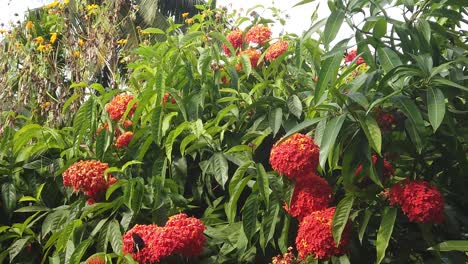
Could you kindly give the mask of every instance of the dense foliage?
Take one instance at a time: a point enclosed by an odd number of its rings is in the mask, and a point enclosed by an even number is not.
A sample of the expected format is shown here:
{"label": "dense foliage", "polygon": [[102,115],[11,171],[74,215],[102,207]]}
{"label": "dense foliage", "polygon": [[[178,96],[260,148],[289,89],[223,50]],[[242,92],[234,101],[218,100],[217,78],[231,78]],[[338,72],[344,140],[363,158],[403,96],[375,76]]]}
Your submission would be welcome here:
{"label": "dense foliage", "polygon": [[[31,111],[12,110],[3,113],[0,146],[1,215],[0,220],[0,260],[12,263],[201,263],[422,263],[463,263],[468,260],[466,174],[468,170],[467,151],[467,60],[466,10],[461,1],[402,1],[390,6],[387,1],[353,1],[330,1],[330,17],[316,22],[300,36],[292,34],[274,35],[270,28],[272,22],[282,20],[281,13],[273,7],[274,20],[270,20],[249,9],[245,17],[210,8],[212,3],[197,6],[198,14],[183,13],[184,25],[168,19],[166,29],[151,27],[140,31],[145,40],[132,50],[119,51],[126,39],[98,42],[70,39],[54,33],[56,25],[64,25],[55,12],[66,12],[67,3],[49,7],[32,26],[27,22],[1,42],[4,51],[36,61],[27,72],[15,62],[18,57],[2,57],[1,62],[13,88],[2,87],[1,92],[10,91],[9,98],[22,101],[24,88],[45,93],[27,94],[28,109],[43,108],[41,119]],[[99,62],[99,48],[102,43],[118,61],[123,54],[129,59],[115,64],[109,82],[103,83],[93,77],[80,78],[75,63],[92,68]],[[80,5],[90,22],[86,32],[101,32],[101,6]],[[63,65],[49,84],[37,83],[33,77],[44,68],[58,69],[57,65]],[[40,96],[50,96],[58,100],[53,110],[63,115],[57,124]],[[354,30],[354,37],[337,42],[333,40],[344,22]],[[401,21],[386,14],[389,7],[403,12]],[[366,20],[354,25],[353,17],[364,12]],[[88,46],[86,57],[67,48],[81,49]],[[47,27],[47,35],[36,31]]]}

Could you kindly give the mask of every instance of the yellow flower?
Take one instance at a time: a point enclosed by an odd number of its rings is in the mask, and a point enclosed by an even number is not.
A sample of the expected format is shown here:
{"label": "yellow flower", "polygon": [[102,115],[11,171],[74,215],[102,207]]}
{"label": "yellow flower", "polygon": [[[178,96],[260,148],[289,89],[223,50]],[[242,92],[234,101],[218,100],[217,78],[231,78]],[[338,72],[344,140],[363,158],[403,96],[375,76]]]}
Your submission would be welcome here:
{"label": "yellow flower", "polygon": [[84,44],[84,40],[83,39],[79,39],[78,44],[81,48]]}
{"label": "yellow flower", "polygon": [[50,107],[51,103],[49,102],[45,102],[41,104],[41,108],[46,109]]}
{"label": "yellow flower", "polygon": [[42,44],[38,46],[37,49],[38,51],[42,52],[46,52],[51,50],[52,48],[53,47],[49,44],[43,45]]}
{"label": "yellow flower", "polygon": [[190,18],[191,19],[186,19],[185,22],[189,25],[190,25],[194,24],[194,20]]}
{"label": "yellow flower", "polygon": [[73,52],[73,57],[75,58],[79,58],[81,54],[80,51],[77,50]]}
{"label": "yellow flower", "polygon": [[23,46],[24,45],[20,42],[16,42],[15,44],[16,48],[17,46],[18,48]]}
{"label": "yellow flower", "polygon": [[55,43],[55,42],[57,38],[57,34],[58,33],[54,32],[52,34],[51,32],[50,42],[51,44]]}
{"label": "yellow flower", "polygon": [[32,29],[33,27],[33,22],[31,21],[27,21],[26,25],[24,26],[28,29]]}
{"label": "yellow flower", "polygon": [[97,10],[99,7],[97,4],[90,4],[92,5],[87,5],[87,11]]}
{"label": "yellow flower", "polygon": [[182,14],[182,18],[184,18],[184,19],[188,17],[189,15],[189,13],[187,12]]}
{"label": "yellow flower", "polygon": [[2,29],[0,29],[0,34],[4,34],[8,32],[8,30]]}
{"label": "yellow flower", "polygon": [[35,43],[40,44],[44,43],[44,38],[41,36],[39,36],[35,38],[34,41]]}
{"label": "yellow flower", "polygon": [[127,39],[121,39],[117,41],[117,44],[121,45],[125,45],[128,41]]}
{"label": "yellow flower", "polygon": [[54,8],[60,3],[56,0],[55,1],[47,5],[46,4],[46,8],[52,9],[50,8]]}

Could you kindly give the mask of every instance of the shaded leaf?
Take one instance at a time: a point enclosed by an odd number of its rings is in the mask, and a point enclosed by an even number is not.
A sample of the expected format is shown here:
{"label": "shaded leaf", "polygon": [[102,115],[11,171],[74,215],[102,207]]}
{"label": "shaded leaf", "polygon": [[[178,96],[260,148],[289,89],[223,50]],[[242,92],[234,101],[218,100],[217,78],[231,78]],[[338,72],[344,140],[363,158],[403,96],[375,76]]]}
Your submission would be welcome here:
{"label": "shaded leaf", "polygon": [[377,264],[381,263],[385,256],[385,252],[388,246],[389,241],[392,234],[395,221],[397,214],[397,208],[393,207],[386,207],[383,212],[382,217],[381,223],[377,235],[376,245],[377,255]]}
{"label": "shaded leaf", "polygon": [[350,213],[354,202],[354,196],[352,195],[347,195],[340,201],[336,207],[335,212],[333,217],[332,228],[332,233],[335,242],[338,246],[341,239],[342,234],[348,222]]}

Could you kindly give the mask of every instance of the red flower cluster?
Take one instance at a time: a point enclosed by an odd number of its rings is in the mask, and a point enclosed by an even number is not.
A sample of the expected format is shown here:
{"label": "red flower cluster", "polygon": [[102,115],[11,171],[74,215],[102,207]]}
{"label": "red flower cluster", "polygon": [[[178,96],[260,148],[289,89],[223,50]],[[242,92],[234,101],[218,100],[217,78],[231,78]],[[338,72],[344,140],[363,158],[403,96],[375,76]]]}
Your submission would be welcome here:
{"label": "red flower cluster", "polygon": [[98,199],[105,190],[111,185],[117,181],[117,180],[109,174],[107,182],[104,177],[104,172],[108,167],[108,163],[103,163],[99,161],[93,160],[88,160],[86,161],[80,161],[75,163],[68,168],[63,174],[63,182],[64,186],[69,187],[73,187],[75,192],[82,191],[87,196],[91,198],[87,203],[94,203],[94,200]]}
{"label": "red flower cluster", "polygon": [[[135,98],[131,95],[127,94],[120,94],[116,96],[115,96],[111,102],[107,105],[106,110],[109,114],[111,119],[113,120],[117,120],[121,119],[125,112],[126,112],[129,102],[133,100]],[[128,116],[131,116],[134,112],[138,104],[134,104],[128,114]]]}
{"label": "red flower cluster", "polygon": [[292,252],[293,248],[291,247],[289,247],[287,252],[282,255],[278,255],[272,258],[272,264],[291,264],[295,263],[295,257],[293,253]]}
{"label": "red flower cluster", "polygon": [[[171,97],[169,93],[165,93],[163,97],[162,102],[161,104],[164,105],[166,104],[170,97]],[[176,103],[176,99],[175,98],[171,98],[171,103],[174,104]]]}
{"label": "red flower cluster", "polygon": [[[394,176],[395,170],[391,164],[391,163],[384,159],[383,164],[383,176],[385,179],[389,179]],[[364,166],[360,165],[356,168],[354,176],[359,176]],[[374,165],[376,164],[377,160],[377,156],[374,154],[372,157],[372,161]]]}
{"label": "red flower cluster", "polygon": [[389,192],[390,204],[393,205],[398,204],[401,208],[404,214],[408,217],[411,222],[424,223],[442,223],[444,219],[443,211],[444,209],[444,200],[442,195],[436,186],[424,181],[417,181],[405,180],[398,183],[391,187]]}
{"label": "red flower cluster", "polygon": [[93,256],[95,257],[91,257],[87,259],[85,263],[88,264],[106,264],[105,258],[104,260],[101,256]]}
{"label": "red flower cluster", "polygon": [[203,248],[206,238],[203,233],[206,227],[204,225],[198,218],[189,217],[185,214],[179,214],[170,217],[165,227],[167,231],[174,232],[179,239],[179,242],[174,251],[188,257],[201,255]]}
{"label": "red flower cluster", "polygon": [[[351,50],[345,57],[344,61],[347,63],[352,61],[356,58],[357,54],[357,50]],[[359,57],[356,62],[357,65],[359,65],[366,62],[364,60],[362,57]]]}
{"label": "red flower cluster", "polygon": [[[165,257],[175,254],[180,254],[186,257],[193,257],[201,255],[206,238],[203,233],[205,226],[200,220],[192,217],[188,217],[184,214],[180,214],[170,217],[165,227],[160,227],[156,225],[136,225],[123,236],[123,252],[131,254],[134,259],[140,263],[152,263],[159,262]],[[137,234],[143,241],[145,245],[141,248],[135,250],[134,234]]]}
{"label": "red flower cluster", "polygon": [[285,52],[287,51],[288,47],[288,42],[280,40],[281,41],[278,41],[273,44],[266,50],[265,57],[266,60],[269,61],[273,60],[277,58]]}
{"label": "red flower cluster", "polygon": [[396,118],[390,113],[379,110],[378,109],[377,116],[377,122],[380,128],[385,131],[389,131],[393,128],[391,127],[396,124]]}
{"label": "red flower cluster", "polygon": [[245,40],[248,42],[256,43],[257,44],[261,44],[268,40],[271,37],[272,33],[271,29],[263,25],[255,25],[246,33]]}
{"label": "red flower cluster", "polygon": [[326,180],[314,174],[314,172],[310,172],[306,179],[300,181],[295,187],[290,205],[285,205],[285,210],[294,217],[297,217],[300,222],[303,218],[311,214],[312,212],[321,210],[326,209],[333,200],[332,195],[333,191],[332,189]]}
{"label": "red flower cluster", "polygon": [[271,150],[269,161],[275,171],[290,178],[298,179],[306,177],[308,171],[312,172],[316,172],[319,159],[319,148],[309,136],[297,133],[280,143],[275,143]]}
{"label": "red flower cluster", "polygon": [[249,57],[251,64],[252,67],[257,67],[258,63],[259,60],[262,54],[261,53],[259,50],[251,48],[248,49],[243,51],[242,50],[241,54],[245,54]]}
{"label": "red flower cluster", "polygon": [[127,146],[128,146],[133,137],[133,132],[129,131],[127,131],[119,136],[116,141],[115,145],[117,148],[121,148]]}
{"label": "red flower cluster", "polygon": [[[232,31],[226,36],[226,37],[229,42],[231,43],[234,48],[234,49],[238,49],[242,48],[243,40],[243,33],[241,30],[237,29]],[[229,56],[231,53],[227,46],[223,44],[222,48],[223,48],[225,54]]]}
{"label": "red flower cluster", "polygon": [[344,254],[347,246],[349,244],[350,230],[349,224],[345,227],[339,244],[337,247],[332,235],[332,221],[335,210],[335,206],[321,211],[317,211],[312,213],[301,221],[296,239],[296,247],[299,254],[299,258],[303,259],[312,254],[316,259],[326,259],[332,256],[336,256]]}

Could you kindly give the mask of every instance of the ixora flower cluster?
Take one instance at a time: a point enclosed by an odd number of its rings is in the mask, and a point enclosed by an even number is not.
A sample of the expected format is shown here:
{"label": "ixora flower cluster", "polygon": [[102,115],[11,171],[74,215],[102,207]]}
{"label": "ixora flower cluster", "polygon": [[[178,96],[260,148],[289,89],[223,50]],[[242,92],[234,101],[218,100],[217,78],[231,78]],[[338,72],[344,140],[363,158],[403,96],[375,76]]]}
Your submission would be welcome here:
{"label": "ixora flower cluster", "polygon": [[136,225],[123,235],[123,252],[130,255],[137,261],[142,264],[151,263],[158,263],[166,257],[176,254],[182,255],[186,257],[194,257],[199,256],[202,252],[206,238],[203,233],[206,228],[202,221],[193,217],[189,217],[185,214],[181,213],[170,217],[165,226],[161,227],[154,225]]}
{"label": "ixora flower cluster", "polygon": [[427,182],[419,180],[410,180],[406,179],[396,184],[391,187],[388,194],[391,205],[399,205],[404,213],[409,219],[411,222],[422,223],[442,223],[444,219],[443,211],[444,209],[444,199],[437,187]]}
{"label": "ixora flower cluster", "polygon": [[327,259],[331,257],[344,254],[349,243],[349,237],[350,229],[348,224],[344,231],[341,239],[339,245],[335,244],[332,234],[332,221],[335,208],[329,206],[333,200],[332,196],[333,190],[326,180],[318,176],[317,169],[320,151],[319,148],[309,136],[297,133],[285,140],[277,142],[273,147],[270,154],[270,163],[275,171],[295,181],[295,187],[291,201],[289,205],[285,205],[285,210],[293,216],[298,218],[300,224],[296,240],[296,247],[298,251],[300,259],[304,259],[309,256],[319,259]]}
{"label": "ixora flower cluster", "polygon": [[117,181],[113,176],[109,174],[107,180],[105,179],[104,174],[105,170],[109,167],[107,163],[103,163],[99,161],[93,160],[88,160],[86,161],[80,161],[73,164],[63,173],[63,182],[64,186],[69,187],[73,187],[74,192],[82,192],[89,197],[88,204],[92,204],[96,201],[101,199],[103,192],[111,185]]}
{"label": "ixora flower cluster", "polygon": [[[271,29],[263,25],[255,25],[246,32],[244,37],[244,32],[238,29],[231,31],[226,37],[236,51],[236,55],[240,55],[245,54],[250,60],[252,67],[256,67],[259,65],[259,61],[262,56],[261,49],[265,47],[272,35]],[[266,48],[265,55],[265,61],[273,61],[288,50],[288,42],[281,40],[279,40]],[[222,47],[226,55],[230,56],[231,52],[227,46],[223,45]],[[243,50],[243,45],[248,46],[249,43],[256,44],[256,48],[250,47]],[[236,66],[236,70],[241,70],[242,66],[239,62]]]}
{"label": "ixora flower cluster", "polygon": [[[106,110],[109,114],[110,118],[121,123],[124,129],[132,126],[132,122],[129,120],[122,120],[125,113],[130,102],[134,100],[134,96],[127,94],[119,94],[112,99],[107,105]],[[118,149],[128,146],[133,137],[133,132],[129,131],[123,132],[118,127],[115,129],[115,133],[116,141],[115,145]],[[134,113],[137,107],[136,103],[132,105],[132,106],[127,115],[127,117],[131,117]],[[98,128],[97,132],[98,134],[104,129],[109,130],[109,124],[105,123],[102,127]]]}

